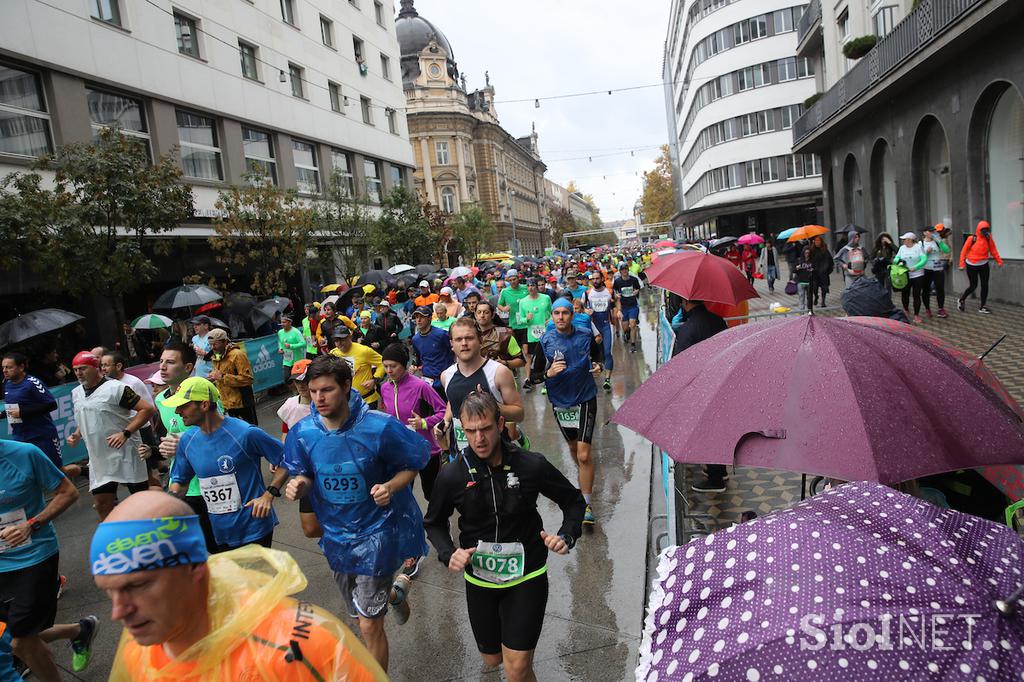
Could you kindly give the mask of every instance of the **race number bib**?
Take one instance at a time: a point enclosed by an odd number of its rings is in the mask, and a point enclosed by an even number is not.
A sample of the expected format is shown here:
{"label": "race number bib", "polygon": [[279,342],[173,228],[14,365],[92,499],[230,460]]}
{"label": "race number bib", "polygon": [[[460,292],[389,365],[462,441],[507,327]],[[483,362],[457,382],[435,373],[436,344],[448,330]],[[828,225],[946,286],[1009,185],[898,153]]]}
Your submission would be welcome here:
{"label": "race number bib", "polygon": [[581,407],[578,405],[567,408],[554,408],[556,418],[560,426],[564,428],[578,429],[580,422],[580,413]]}
{"label": "race number bib", "polygon": [[223,514],[236,512],[241,508],[240,493],[235,475],[230,473],[218,476],[199,479],[200,489],[209,513],[214,514]]}
{"label": "race number bib", "polygon": [[591,298],[590,301],[591,309],[595,312],[600,313],[607,312],[609,305],[609,299],[602,297],[600,298]]}
{"label": "race number bib", "polygon": [[361,502],[368,498],[369,492],[364,478],[361,472],[353,462],[346,462],[342,464],[333,466],[329,471],[318,471],[323,496],[330,504],[352,504]]}
{"label": "race number bib", "polygon": [[469,446],[468,439],[459,419],[453,417],[452,428],[453,436],[455,441],[456,449],[460,452]]}
{"label": "race number bib", "polygon": [[544,325],[536,325],[529,328],[529,333],[532,338],[537,339],[543,336],[545,329]]}
{"label": "race number bib", "polygon": [[[25,510],[23,508],[0,514],[0,530],[17,524],[26,522],[27,518]],[[9,544],[0,538],[0,554],[11,548]],[[30,535],[26,542],[18,547],[25,547],[31,545],[32,540]]]}
{"label": "race number bib", "polygon": [[625,286],[621,288],[620,295],[623,297],[633,297],[635,294],[635,288],[631,286]]}
{"label": "race number bib", "polygon": [[283,365],[289,365],[293,364],[294,351],[290,349],[284,349],[283,354]]}
{"label": "race number bib", "polygon": [[523,544],[518,542],[506,543],[493,543],[479,540],[476,552],[472,556],[471,561],[474,576],[487,581],[498,584],[510,582],[523,577],[525,558]]}

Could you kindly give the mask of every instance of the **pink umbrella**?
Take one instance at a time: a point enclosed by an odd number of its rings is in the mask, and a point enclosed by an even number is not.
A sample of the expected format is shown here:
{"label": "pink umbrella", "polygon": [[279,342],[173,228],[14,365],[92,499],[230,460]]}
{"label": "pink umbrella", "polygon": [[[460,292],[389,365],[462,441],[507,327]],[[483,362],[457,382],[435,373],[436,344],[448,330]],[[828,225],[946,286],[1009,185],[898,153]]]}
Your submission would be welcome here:
{"label": "pink umbrella", "polygon": [[766,241],[762,237],[755,233],[747,233],[738,239],[737,243],[741,245],[755,245],[762,244]]}
{"label": "pink umbrella", "polygon": [[867,318],[801,317],[736,326],[688,349],[663,366],[628,399],[611,419],[647,437],[680,462],[754,466],[817,474],[845,480],[868,480],[893,483],[963,468],[1024,463],[1024,432],[1017,414],[973,369],[945,349],[945,343],[906,325]]}

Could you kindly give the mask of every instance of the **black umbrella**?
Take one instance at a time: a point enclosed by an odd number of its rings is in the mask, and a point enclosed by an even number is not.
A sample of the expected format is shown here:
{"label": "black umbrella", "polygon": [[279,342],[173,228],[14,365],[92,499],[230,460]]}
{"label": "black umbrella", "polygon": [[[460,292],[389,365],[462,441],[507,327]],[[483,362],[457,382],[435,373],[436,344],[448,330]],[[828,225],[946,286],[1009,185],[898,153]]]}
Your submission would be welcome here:
{"label": "black umbrella", "polygon": [[893,304],[890,292],[884,288],[877,279],[865,276],[856,279],[844,289],[841,295],[841,304],[848,316],[863,316],[888,318],[909,324],[908,318],[902,310],[896,308]]}
{"label": "black umbrella", "polygon": [[365,273],[358,278],[357,286],[362,286],[367,284],[371,284],[378,288],[385,288],[394,286],[396,280],[394,276],[384,270],[372,270]]}
{"label": "black umbrella", "polygon": [[[205,315],[205,317],[209,320],[211,328],[220,328],[226,331],[230,331],[231,329],[229,325],[222,320],[218,318],[212,317]],[[189,320],[190,324],[194,325],[198,318],[198,316]]]}
{"label": "black umbrella", "polygon": [[852,230],[858,233],[863,234],[868,232],[868,230],[860,226],[851,223],[846,225],[841,232],[843,233],[847,233]]}
{"label": "black umbrella", "polygon": [[6,347],[46,333],[58,330],[84,318],[80,315],[59,309],[49,308],[30,312],[21,315],[0,325],[0,347]]}
{"label": "black umbrella", "polygon": [[423,278],[433,273],[437,270],[437,266],[433,264],[420,264],[415,267],[416,276]]}
{"label": "black umbrella", "polygon": [[198,307],[210,302],[221,300],[222,296],[215,289],[202,285],[183,285],[166,291],[158,297],[153,306],[154,308],[163,309],[189,308]]}
{"label": "black umbrella", "polygon": [[292,307],[292,301],[288,298],[276,296],[259,302],[257,306],[268,311],[279,312],[283,312]]}

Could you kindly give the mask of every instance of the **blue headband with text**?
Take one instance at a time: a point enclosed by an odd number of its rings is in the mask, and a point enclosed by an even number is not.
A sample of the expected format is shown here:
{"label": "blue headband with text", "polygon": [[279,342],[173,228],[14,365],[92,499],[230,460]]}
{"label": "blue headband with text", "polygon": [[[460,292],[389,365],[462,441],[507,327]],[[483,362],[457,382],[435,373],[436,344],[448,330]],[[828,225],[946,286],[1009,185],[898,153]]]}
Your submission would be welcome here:
{"label": "blue headband with text", "polygon": [[90,551],[91,570],[93,575],[117,575],[176,566],[205,563],[209,557],[198,516],[188,516],[106,522],[99,524],[92,539]]}
{"label": "blue headband with text", "polygon": [[573,310],[573,306],[571,302],[564,298],[560,298],[554,302],[551,307],[553,311],[560,308],[565,308],[571,311]]}

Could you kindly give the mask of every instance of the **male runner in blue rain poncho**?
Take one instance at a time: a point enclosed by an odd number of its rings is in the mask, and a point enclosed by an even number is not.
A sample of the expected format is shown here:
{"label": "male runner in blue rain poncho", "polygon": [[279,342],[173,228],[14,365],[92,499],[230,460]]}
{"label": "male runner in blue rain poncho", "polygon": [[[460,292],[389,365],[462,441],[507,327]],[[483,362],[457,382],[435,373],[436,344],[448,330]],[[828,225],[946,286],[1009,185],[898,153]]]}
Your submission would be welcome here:
{"label": "male runner in blue rain poncho", "polygon": [[326,356],[315,359],[306,373],[313,405],[310,415],[290,429],[285,444],[285,464],[292,477],[284,495],[293,500],[307,496],[323,532],[320,542],[351,616],[357,619],[368,649],[386,671],[388,659],[388,644],[383,622],[389,602],[397,604],[400,623],[408,616],[408,605],[403,600],[410,581],[404,574],[394,576],[407,558],[426,556],[427,549],[421,513],[409,487],[416,474],[429,462],[429,444],[421,436],[388,415],[370,409],[352,388],[352,374],[349,364],[342,359]]}

